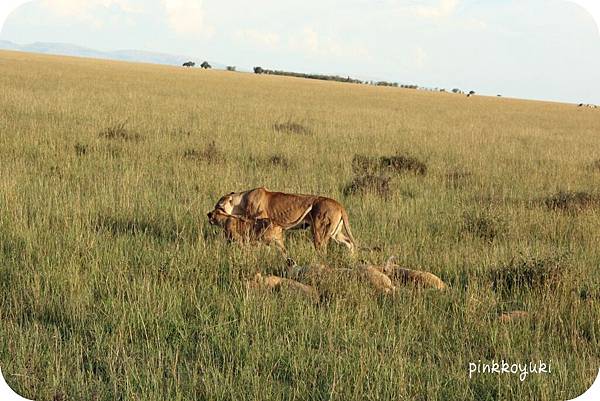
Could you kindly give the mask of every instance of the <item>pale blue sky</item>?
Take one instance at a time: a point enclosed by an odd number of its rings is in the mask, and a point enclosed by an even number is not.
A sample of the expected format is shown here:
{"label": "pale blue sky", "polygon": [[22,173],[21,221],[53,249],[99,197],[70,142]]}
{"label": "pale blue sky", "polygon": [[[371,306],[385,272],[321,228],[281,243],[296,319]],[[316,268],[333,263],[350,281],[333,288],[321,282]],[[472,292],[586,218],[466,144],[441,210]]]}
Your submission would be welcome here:
{"label": "pale blue sky", "polygon": [[259,66],[305,72],[331,73],[417,84],[430,87],[473,89],[486,94],[573,102],[600,103],[600,37],[596,23],[590,14],[574,3],[564,0],[309,0],[293,2],[282,0],[89,0],[36,0],[21,6],[9,16],[0,33],[0,38],[23,44],[37,41],[66,42],[102,50],[135,49],[186,55],[242,67]]}

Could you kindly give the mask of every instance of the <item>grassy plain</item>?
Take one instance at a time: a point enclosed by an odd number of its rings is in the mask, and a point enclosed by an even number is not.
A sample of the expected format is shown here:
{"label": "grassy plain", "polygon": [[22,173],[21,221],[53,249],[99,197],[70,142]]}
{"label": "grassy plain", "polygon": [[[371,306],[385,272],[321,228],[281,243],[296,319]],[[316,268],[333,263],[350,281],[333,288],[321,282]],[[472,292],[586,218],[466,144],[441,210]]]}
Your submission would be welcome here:
{"label": "grassy plain", "polygon": [[[0,364],[9,384],[22,395],[35,400],[331,400],[564,400],[576,397],[590,386],[600,366],[600,205],[594,201],[600,187],[600,112],[563,104],[456,95],[236,73],[0,52]],[[287,240],[289,253],[303,265],[322,260],[335,267],[354,266],[360,259],[379,263],[396,254],[401,265],[431,271],[450,284],[447,292],[400,289],[395,296],[381,297],[357,277],[347,274],[319,289],[327,295],[318,305],[293,294],[248,291],[244,282],[255,273],[280,273],[285,263],[273,248],[228,246],[204,218],[221,194],[262,185],[274,190],[321,194],[339,199],[348,210],[355,235],[361,244],[382,247],[381,252],[362,252],[354,259],[334,245],[326,257],[314,254],[308,233],[290,233]],[[344,188],[354,176],[352,161],[355,154],[378,156],[406,154],[427,164],[427,174],[394,173],[387,198],[374,193],[344,195]],[[530,376],[522,383],[516,375],[478,375],[469,380],[468,363],[495,359],[519,362],[543,360],[552,364],[552,374]],[[508,292],[494,285],[494,273],[520,267],[533,268],[535,277],[545,277],[547,267],[561,273],[553,286],[518,282]],[[519,309],[529,311],[531,318],[507,325],[496,321],[501,312]],[[290,122],[305,128],[309,133],[282,132],[273,126]],[[563,208],[548,207],[559,192],[567,198]],[[576,192],[583,193],[590,202],[577,202]]]}

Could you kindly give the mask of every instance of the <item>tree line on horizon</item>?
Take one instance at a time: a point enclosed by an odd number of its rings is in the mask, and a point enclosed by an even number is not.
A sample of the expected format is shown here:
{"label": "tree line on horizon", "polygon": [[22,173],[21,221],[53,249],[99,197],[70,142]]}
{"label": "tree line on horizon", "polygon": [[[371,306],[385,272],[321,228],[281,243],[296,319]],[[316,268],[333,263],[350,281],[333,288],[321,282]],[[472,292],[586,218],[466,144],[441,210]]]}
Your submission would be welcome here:
{"label": "tree line on horizon", "polygon": [[[341,82],[346,83],[361,84],[377,86],[398,87],[405,89],[424,89],[415,84],[399,84],[398,82],[378,81],[365,81],[358,79],[352,78],[349,76],[345,77],[337,75],[314,74],[293,72],[281,70],[275,70],[267,69],[257,66],[253,68],[254,74],[263,74],[294,77],[301,78]],[[206,69],[212,68],[208,62],[204,61],[200,66],[201,68]],[[184,67],[195,67],[195,62],[189,61],[183,64]],[[226,66],[227,71],[236,72],[236,67],[234,66]],[[463,94],[464,92],[457,88],[455,88],[451,91],[456,94]],[[441,92],[446,92],[446,89],[442,88],[429,89]],[[470,96],[476,93],[473,91],[469,92]]]}

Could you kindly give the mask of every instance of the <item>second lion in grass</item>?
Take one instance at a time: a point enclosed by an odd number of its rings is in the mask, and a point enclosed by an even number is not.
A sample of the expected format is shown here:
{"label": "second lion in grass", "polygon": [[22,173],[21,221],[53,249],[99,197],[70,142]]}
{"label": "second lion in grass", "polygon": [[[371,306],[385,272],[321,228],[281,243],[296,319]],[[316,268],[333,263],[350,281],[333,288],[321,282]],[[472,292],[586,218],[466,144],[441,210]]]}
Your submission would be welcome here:
{"label": "second lion in grass", "polygon": [[210,224],[218,226],[224,229],[227,240],[231,242],[235,241],[243,243],[254,242],[263,242],[267,244],[274,244],[285,254],[283,231],[282,227],[273,223],[270,219],[251,219],[238,216],[229,215],[221,210],[215,209],[207,214]]}

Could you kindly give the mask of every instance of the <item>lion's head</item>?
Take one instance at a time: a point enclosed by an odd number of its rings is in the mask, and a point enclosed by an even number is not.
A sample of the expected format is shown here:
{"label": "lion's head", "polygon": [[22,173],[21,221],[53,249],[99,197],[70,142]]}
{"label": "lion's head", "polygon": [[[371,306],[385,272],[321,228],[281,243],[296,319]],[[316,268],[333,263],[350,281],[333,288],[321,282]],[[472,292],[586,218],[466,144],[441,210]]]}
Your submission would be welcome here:
{"label": "lion's head", "polygon": [[222,225],[226,220],[226,219],[230,216],[223,211],[223,210],[216,208],[215,209],[208,213],[207,216],[210,224],[213,225]]}
{"label": "lion's head", "polygon": [[215,210],[220,210],[228,215],[244,215],[243,210],[240,209],[243,200],[243,196],[245,192],[240,192],[238,193],[232,192],[228,194],[221,197],[215,206]]}

